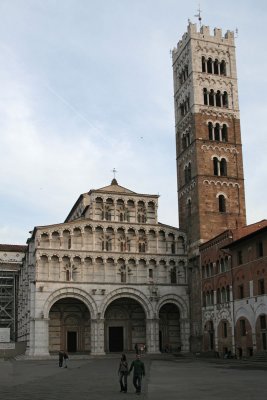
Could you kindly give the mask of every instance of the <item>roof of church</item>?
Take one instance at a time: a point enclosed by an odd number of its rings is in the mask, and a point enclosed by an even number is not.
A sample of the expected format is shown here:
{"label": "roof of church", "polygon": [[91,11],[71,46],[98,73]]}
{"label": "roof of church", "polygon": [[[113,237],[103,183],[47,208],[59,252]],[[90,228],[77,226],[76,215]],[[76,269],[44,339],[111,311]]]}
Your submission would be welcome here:
{"label": "roof of church", "polygon": [[18,252],[25,252],[27,248],[27,246],[25,245],[20,245],[4,244],[0,244],[0,251]]}
{"label": "roof of church", "polygon": [[159,198],[159,195],[143,194],[137,193],[119,185],[116,179],[114,178],[113,178],[110,185],[97,189],[92,189],[88,192],[81,194],[73,206],[66,219],[65,218],[65,222],[69,222],[69,218],[70,218],[73,212],[82,200],[82,199],[88,195],[90,195],[93,193],[98,193],[103,194],[105,193],[127,195],[138,196],[142,197],[155,198]]}
{"label": "roof of church", "polygon": [[137,193],[130,190],[119,185],[116,179],[114,178],[113,177],[111,184],[102,188],[97,189],[91,191],[109,192],[122,193],[126,193],[137,194]]}
{"label": "roof of church", "polygon": [[111,184],[107,186],[97,189],[92,189],[87,193],[90,194],[94,192],[109,193],[131,194],[132,195],[150,197],[159,197],[159,195],[143,194],[138,193],[130,190],[124,187],[120,186],[115,178],[113,178]]}

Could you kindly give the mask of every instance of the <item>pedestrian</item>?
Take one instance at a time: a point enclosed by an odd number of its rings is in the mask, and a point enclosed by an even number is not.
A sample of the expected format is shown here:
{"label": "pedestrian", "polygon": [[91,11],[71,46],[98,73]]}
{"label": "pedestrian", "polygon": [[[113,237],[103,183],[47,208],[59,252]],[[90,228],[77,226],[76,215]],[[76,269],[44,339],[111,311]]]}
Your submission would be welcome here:
{"label": "pedestrian", "polygon": [[128,363],[125,354],[122,354],[119,366],[118,372],[121,392],[127,393],[127,387],[128,369]]}
{"label": "pedestrian", "polygon": [[139,351],[138,350],[138,344],[136,342],[135,347],[135,352],[137,355]]}
{"label": "pedestrian", "polygon": [[142,377],[145,377],[145,368],[144,364],[140,359],[140,354],[136,354],[136,359],[133,361],[132,361],[129,373],[130,374],[133,368],[133,384],[136,390],[136,393],[140,395],[141,391]]}
{"label": "pedestrian", "polygon": [[68,357],[69,359],[67,352],[64,351],[63,355],[64,361],[64,368],[67,368]]}
{"label": "pedestrian", "polygon": [[60,349],[58,356],[59,354],[59,367],[62,368],[63,362],[64,352],[61,350]]}

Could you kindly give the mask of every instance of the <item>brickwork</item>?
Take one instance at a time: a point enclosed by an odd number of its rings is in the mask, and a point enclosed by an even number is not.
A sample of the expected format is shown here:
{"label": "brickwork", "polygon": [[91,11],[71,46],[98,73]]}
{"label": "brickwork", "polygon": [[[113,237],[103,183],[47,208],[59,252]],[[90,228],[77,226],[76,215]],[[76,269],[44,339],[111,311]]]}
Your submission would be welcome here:
{"label": "brickwork", "polygon": [[228,31],[223,38],[221,29],[214,29],[214,35],[210,34],[209,27],[202,26],[201,31],[197,31],[196,25],[190,24],[187,31],[173,52],[174,89],[176,130],[179,217],[180,227],[188,233],[189,251],[196,255],[199,244],[210,239],[228,228],[232,229],[246,224],[242,153],[235,56],[234,37],[233,33]]}
{"label": "brickwork", "polygon": [[212,348],[222,354],[230,351],[240,357],[249,356],[258,351],[267,351],[267,345],[267,270],[266,265],[267,243],[267,233],[266,220],[240,229],[228,230],[207,242],[200,247],[202,294],[202,326],[203,334],[202,349],[207,352]]}

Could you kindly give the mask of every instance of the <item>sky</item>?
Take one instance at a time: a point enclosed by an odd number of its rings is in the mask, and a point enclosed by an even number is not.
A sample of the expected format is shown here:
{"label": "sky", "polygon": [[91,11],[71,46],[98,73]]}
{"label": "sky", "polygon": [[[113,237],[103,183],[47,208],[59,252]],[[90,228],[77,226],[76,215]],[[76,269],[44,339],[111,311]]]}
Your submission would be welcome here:
{"label": "sky", "polygon": [[[33,227],[63,222],[80,194],[109,185],[113,177],[113,167],[118,171],[116,175],[119,184],[138,193],[159,194],[159,221],[174,226],[178,226],[178,217],[172,67],[170,52],[187,29],[188,21],[195,22],[199,3],[195,1],[167,0],[0,0],[0,239],[0,243],[25,244]],[[267,104],[267,61],[266,40],[267,2],[259,0],[255,1],[243,0],[218,2],[207,0],[201,2],[202,22],[212,30],[216,27],[234,31],[238,28],[236,51],[247,212],[247,222],[251,223],[266,218],[267,146],[267,126],[266,122]]]}

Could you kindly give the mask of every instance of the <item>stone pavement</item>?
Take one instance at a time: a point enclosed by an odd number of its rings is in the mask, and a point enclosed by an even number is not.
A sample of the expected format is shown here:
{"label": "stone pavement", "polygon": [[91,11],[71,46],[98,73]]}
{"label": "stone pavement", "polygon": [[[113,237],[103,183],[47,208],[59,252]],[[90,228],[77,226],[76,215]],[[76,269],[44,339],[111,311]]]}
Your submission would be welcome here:
{"label": "stone pavement", "polygon": [[[56,399],[73,400],[109,400],[142,399],[155,400],[159,399],[170,400],[207,400],[211,399],[218,400],[261,400],[266,399],[267,391],[267,366],[231,360],[200,360],[158,356],[150,357],[146,355],[144,359],[147,375],[143,382],[143,393],[138,397],[134,392],[131,375],[128,382],[129,390],[127,394],[119,394],[119,388],[117,372],[120,355],[114,355],[100,358],[70,359],[68,369],[58,369],[57,360],[25,360],[0,362],[0,398],[7,400],[52,400]],[[128,355],[129,363],[135,355]]]}

